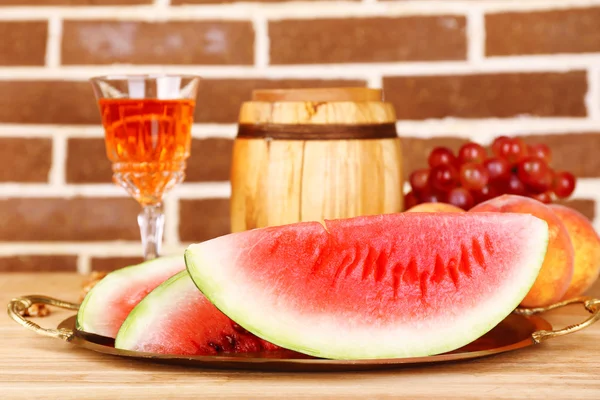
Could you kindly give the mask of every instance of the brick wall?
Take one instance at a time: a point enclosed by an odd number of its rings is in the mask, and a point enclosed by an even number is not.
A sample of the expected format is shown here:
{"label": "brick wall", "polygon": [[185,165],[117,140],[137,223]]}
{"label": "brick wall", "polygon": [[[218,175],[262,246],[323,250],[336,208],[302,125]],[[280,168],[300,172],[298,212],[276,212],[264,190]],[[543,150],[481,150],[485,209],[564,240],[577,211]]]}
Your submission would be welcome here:
{"label": "brick wall", "polygon": [[554,168],[574,170],[580,180],[572,204],[595,220],[600,229],[600,118],[600,0],[484,0],[310,1],[290,3],[268,0],[251,3],[210,0],[0,0],[0,222],[0,271],[111,269],[139,259],[140,248],[135,217],[139,207],[119,188],[110,183],[111,170],[104,153],[102,131],[88,77],[107,73],[158,72],[196,73],[206,78],[201,86],[188,179],[166,199],[165,252],[178,252],[188,243],[228,232],[228,169],[238,107],[253,88],[360,85],[385,88],[386,98],[396,106],[409,169],[423,165],[427,151],[440,143],[456,148],[469,139],[486,144],[498,134],[520,135],[530,142],[549,142],[554,152]]}

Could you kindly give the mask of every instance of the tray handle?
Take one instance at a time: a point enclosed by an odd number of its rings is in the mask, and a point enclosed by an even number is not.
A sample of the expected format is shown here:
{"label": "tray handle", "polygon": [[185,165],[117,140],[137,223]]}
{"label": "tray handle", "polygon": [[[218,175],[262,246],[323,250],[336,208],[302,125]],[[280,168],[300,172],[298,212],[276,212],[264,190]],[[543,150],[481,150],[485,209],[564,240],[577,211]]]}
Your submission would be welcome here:
{"label": "tray handle", "polygon": [[587,311],[591,313],[591,316],[581,323],[570,325],[562,329],[547,331],[549,330],[542,330],[532,333],[532,338],[535,343],[538,344],[549,339],[573,333],[583,329],[591,325],[600,319],[600,299],[597,299],[589,297],[579,297],[567,300],[544,307],[532,308],[519,308],[515,310],[516,314],[527,316],[546,312],[555,309],[564,307],[573,304],[582,304]]}
{"label": "tray handle", "polygon": [[48,329],[40,327],[38,324],[24,318],[20,313],[35,304],[41,304],[72,310],[78,310],[80,305],[45,296],[37,295],[29,295],[12,299],[8,305],[7,311],[9,316],[20,325],[41,335],[68,341],[73,337],[73,330],[63,329]]}

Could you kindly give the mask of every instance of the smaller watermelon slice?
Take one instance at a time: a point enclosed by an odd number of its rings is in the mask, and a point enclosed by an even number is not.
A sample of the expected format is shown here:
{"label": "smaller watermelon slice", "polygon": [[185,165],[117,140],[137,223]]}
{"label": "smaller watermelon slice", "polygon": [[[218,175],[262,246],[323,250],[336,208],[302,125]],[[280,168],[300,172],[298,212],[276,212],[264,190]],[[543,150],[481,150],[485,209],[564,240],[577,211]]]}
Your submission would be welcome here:
{"label": "smaller watermelon slice", "polygon": [[197,288],[186,271],[182,271],[159,286],[149,294],[134,308],[121,327],[116,338],[115,347],[120,349],[163,354],[192,355],[215,355],[223,353],[254,353],[279,349],[278,347],[251,334],[220,312]]}
{"label": "smaller watermelon slice", "polygon": [[172,256],[159,258],[136,265],[123,268],[110,273],[94,286],[86,296],[78,311],[76,325],[78,330],[111,338],[115,338],[119,329],[132,309],[150,292],[170,277],[185,269],[185,264],[182,256]]}

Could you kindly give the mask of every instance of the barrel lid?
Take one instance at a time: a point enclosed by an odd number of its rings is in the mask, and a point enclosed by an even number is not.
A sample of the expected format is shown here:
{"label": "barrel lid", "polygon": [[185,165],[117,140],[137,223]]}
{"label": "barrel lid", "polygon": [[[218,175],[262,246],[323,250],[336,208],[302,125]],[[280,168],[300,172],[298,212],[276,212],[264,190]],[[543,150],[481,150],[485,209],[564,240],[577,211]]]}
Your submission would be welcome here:
{"label": "barrel lid", "polygon": [[380,89],[376,89],[357,87],[349,87],[347,88],[316,88],[294,89],[261,89],[252,91],[252,101],[263,102],[377,102],[382,101],[382,93]]}

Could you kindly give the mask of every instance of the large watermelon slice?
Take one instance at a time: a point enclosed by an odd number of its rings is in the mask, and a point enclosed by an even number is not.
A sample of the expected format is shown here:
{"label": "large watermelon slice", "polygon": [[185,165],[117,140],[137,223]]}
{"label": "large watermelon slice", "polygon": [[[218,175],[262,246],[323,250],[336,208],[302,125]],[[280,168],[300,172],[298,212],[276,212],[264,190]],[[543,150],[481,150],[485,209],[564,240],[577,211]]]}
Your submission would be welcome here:
{"label": "large watermelon slice", "polygon": [[523,214],[437,214],[405,213],[329,221],[323,225],[313,222],[266,228],[228,235],[190,246],[185,253],[187,268],[198,288],[223,312],[250,332],[279,346],[318,357],[341,359],[391,358],[431,355],[456,349],[483,335],[508,315],[522,300],[534,282],[544,259],[548,238],[548,225],[538,218]]}
{"label": "large watermelon slice", "polygon": [[76,324],[78,329],[86,332],[104,336],[111,338],[115,338],[119,329],[129,313],[146,295],[170,277],[185,269],[184,257],[178,256],[157,258],[137,265],[124,268],[111,272],[92,288],[83,301],[78,311]]}
{"label": "large watermelon slice", "polygon": [[214,355],[222,353],[243,353],[267,351],[278,349],[278,347],[251,334],[231,320],[216,308],[197,288],[186,271],[182,271],[162,284],[145,297],[133,310],[123,324],[116,338],[115,348],[163,354],[194,355]]}

